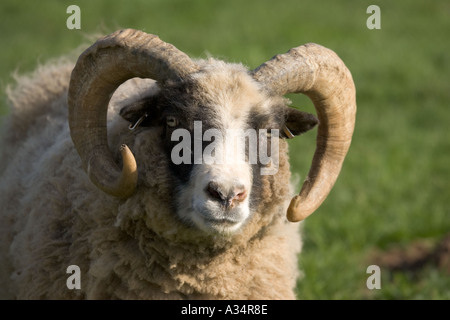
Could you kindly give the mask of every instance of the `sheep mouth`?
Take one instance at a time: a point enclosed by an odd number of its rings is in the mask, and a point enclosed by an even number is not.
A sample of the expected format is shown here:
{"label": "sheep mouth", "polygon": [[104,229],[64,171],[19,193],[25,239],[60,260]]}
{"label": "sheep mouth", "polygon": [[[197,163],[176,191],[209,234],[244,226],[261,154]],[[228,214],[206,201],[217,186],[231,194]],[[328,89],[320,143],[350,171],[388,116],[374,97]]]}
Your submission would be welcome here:
{"label": "sheep mouth", "polygon": [[203,226],[201,226],[201,229],[208,232],[219,233],[229,234],[235,232],[242,225],[243,221],[239,221],[225,218],[217,218],[219,219],[211,218],[203,218]]}
{"label": "sheep mouth", "polygon": [[227,227],[227,226],[231,227],[237,224],[240,224],[241,222],[242,221],[237,221],[230,219],[225,219],[227,218],[221,219],[212,219],[204,218],[204,220],[207,224],[214,225],[223,226]]}
{"label": "sheep mouth", "polygon": [[211,211],[205,208],[201,208],[201,210],[194,210],[191,217],[192,221],[199,228],[204,231],[208,233],[214,233],[229,234],[233,233],[239,229],[242,225],[246,219],[246,215],[238,210],[234,210],[231,212],[225,210]]}

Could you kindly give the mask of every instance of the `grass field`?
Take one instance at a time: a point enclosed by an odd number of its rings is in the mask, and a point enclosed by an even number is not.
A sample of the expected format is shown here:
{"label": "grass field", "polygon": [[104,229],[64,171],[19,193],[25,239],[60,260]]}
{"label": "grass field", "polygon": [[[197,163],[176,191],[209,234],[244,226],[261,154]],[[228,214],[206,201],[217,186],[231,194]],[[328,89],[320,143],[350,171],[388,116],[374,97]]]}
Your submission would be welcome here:
{"label": "grass field", "polygon": [[[365,1],[266,0],[188,1],[67,1],[1,0],[0,5],[0,84],[2,94],[6,85],[13,82],[11,74],[31,71],[37,64],[70,52],[87,41],[89,35],[108,33],[121,27],[131,27],[154,33],[194,57],[204,57],[209,54],[231,61],[239,61],[253,68],[277,54],[307,42],[316,42],[336,51],[352,72],[356,84],[358,109],[354,139],[340,177],[327,200],[304,224],[304,245],[299,267],[304,276],[297,286],[299,299],[450,299],[450,262],[441,266],[433,259],[417,268],[407,264],[399,269],[387,261],[390,256],[400,257],[405,253],[407,262],[414,263],[414,252],[430,252],[450,230],[450,136],[448,127],[450,123],[449,105],[450,101],[450,1]],[[309,167],[315,144],[313,131],[291,142],[291,161],[294,171],[304,178]],[[76,3],[81,9],[81,30],[68,30],[66,7]],[[381,29],[368,30],[366,7],[375,3],[381,8]],[[381,289],[369,290],[366,285],[368,266],[373,264],[381,266]],[[303,96],[290,96],[294,105],[313,113],[312,104]],[[2,96],[1,114],[7,113]]]}

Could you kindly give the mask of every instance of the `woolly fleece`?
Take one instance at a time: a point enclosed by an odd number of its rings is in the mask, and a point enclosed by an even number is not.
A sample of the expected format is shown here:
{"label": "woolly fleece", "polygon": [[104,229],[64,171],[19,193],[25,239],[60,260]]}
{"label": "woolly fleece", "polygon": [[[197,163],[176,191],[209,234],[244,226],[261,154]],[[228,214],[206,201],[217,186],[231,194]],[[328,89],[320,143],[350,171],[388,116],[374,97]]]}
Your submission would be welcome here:
{"label": "woolly fleece", "polygon": [[[32,75],[19,77],[14,88],[7,90],[11,110],[2,126],[0,173],[0,297],[4,299],[288,299],[295,299],[294,290],[298,273],[297,256],[301,248],[299,225],[287,222],[285,216],[286,208],[292,194],[289,183],[290,175],[286,142],[280,140],[280,160],[278,173],[273,176],[265,176],[262,200],[251,219],[238,234],[231,236],[210,236],[185,225],[178,220],[173,211],[173,183],[164,154],[159,128],[140,128],[131,134],[126,128],[129,124],[117,115],[122,105],[154,87],[152,80],[133,79],[121,86],[113,96],[108,113],[109,144],[119,163],[118,146],[127,142],[135,155],[139,170],[139,181],[136,193],[126,200],[120,200],[104,194],[91,183],[81,166],[81,162],[71,140],[67,122],[67,91],[73,62],[59,61],[38,68]],[[81,271],[81,290],[69,290],[66,285],[69,275],[66,270],[69,265],[78,265]]]}

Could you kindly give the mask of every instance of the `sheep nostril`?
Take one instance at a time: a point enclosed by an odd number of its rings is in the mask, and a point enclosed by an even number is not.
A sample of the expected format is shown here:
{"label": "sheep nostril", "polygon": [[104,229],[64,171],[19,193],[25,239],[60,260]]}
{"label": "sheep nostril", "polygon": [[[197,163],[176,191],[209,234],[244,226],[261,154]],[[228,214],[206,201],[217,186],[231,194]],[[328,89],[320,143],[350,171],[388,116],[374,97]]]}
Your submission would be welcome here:
{"label": "sheep nostril", "polygon": [[235,195],[232,199],[232,201],[234,201],[241,202],[245,200],[247,196],[247,192],[248,191],[244,190],[240,192]]}
{"label": "sheep nostril", "polygon": [[211,182],[210,182],[207,187],[205,191],[211,198],[215,200],[222,201],[224,200],[224,197],[218,189],[218,187],[215,183]]}

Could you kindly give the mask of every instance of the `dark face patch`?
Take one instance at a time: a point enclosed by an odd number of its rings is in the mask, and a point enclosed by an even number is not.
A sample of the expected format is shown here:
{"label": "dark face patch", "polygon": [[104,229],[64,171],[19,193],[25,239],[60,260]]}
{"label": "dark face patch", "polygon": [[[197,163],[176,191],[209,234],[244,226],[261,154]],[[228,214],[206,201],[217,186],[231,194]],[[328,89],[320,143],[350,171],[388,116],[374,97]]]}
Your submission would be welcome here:
{"label": "dark face patch", "polygon": [[[171,104],[163,113],[163,119],[165,119],[165,126],[164,135],[166,155],[170,158],[173,156],[172,152],[178,151],[175,155],[186,159],[185,151],[189,153],[188,158],[189,160],[179,164],[170,161],[170,169],[174,175],[183,183],[187,183],[195,161],[195,154],[196,148],[200,148],[202,154],[207,145],[213,141],[203,141],[204,132],[208,129],[217,127],[212,119],[214,119],[211,111],[206,108],[197,107],[195,113],[193,107],[177,106]],[[175,138],[174,131],[180,129],[188,130],[188,148],[184,147],[187,143],[184,137]],[[180,151],[176,146],[182,143],[183,147]],[[172,125],[174,121],[177,125]]]}

